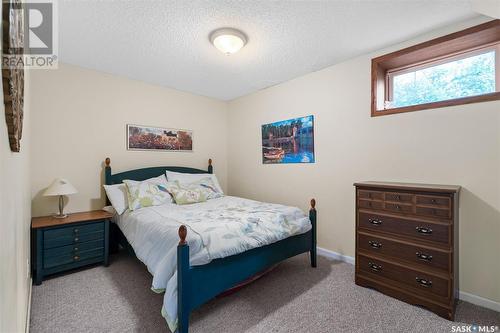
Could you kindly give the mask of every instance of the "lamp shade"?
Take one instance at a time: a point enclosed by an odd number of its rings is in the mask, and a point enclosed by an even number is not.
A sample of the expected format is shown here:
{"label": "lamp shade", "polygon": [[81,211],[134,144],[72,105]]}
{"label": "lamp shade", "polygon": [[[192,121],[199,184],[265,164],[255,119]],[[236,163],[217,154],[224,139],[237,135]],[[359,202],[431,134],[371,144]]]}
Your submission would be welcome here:
{"label": "lamp shade", "polygon": [[65,179],[64,179],[59,178],[54,180],[52,184],[44,191],[43,195],[46,196],[50,196],[67,195],[77,193],[77,191],[72,184],[71,184]]}

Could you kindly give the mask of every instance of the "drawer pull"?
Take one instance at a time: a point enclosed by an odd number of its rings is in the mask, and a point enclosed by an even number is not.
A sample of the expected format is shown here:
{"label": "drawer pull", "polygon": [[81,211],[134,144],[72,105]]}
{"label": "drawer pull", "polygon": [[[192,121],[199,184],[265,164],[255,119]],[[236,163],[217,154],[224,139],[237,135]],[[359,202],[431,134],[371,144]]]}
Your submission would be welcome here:
{"label": "drawer pull", "polygon": [[436,199],[432,199],[431,202],[432,204],[436,204],[437,203]]}
{"label": "drawer pull", "polygon": [[374,241],[370,241],[368,242],[371,247],[375,249],[378,249],[382,247],[382,244],[378,242]]}
{"label": "drawer pull", "polygon": [[378,272],[382,270],[382,266],[380,265],[375,264],[371,262],[369,262],[368,265],[371,270],[375,272]]}
{"label": "drawer pull", "polygon": [[77,238],[76,236],[74,239],[75,242],[78,242],[79,240],[78,236]]}
{"label": "drawer pull", "polygon": [[81,257],[76,255],[72,258],[76,261],[80,259],[80,258]]}
{"label": "drawer pull", "polygon": [[80,249],[78,247],[74,247],[74,251],[78,251]]}
{"label": "drawer pull", "polygon": [[418,227],[417,225],[416,230],[417,232],[421,234],[428,235],[432,234],[432,229],[430,228],[422,227]]}
{"label": "drawer pull", "polygon": [[425,253],[416,252],[416,255],[418,259],[424,261],[428,261],[428,262],[432,261],[433,257],[432,255],[424,254]]}
{"label": "drawer pull", "polygon": [[382,223],[382,221],[380,220],[374,219],[370,219],[368,220],[371,224],[376,225],[381,225]]}
{"label": "drawer pull", "polygon": [[419,285],[427,288],[432,287],[432,282],[433,281],[424,279],[417,277],[416,276],[416,281]]}
{"label": "drawer pull", "polygon": [[76,228],[72,231],[76,234],[79,232],[79,229]]}
{"label": "drawer pull", "polygon": [[399,202],[401,200],[401,196],[399,195],[397,195],[396,198]]}

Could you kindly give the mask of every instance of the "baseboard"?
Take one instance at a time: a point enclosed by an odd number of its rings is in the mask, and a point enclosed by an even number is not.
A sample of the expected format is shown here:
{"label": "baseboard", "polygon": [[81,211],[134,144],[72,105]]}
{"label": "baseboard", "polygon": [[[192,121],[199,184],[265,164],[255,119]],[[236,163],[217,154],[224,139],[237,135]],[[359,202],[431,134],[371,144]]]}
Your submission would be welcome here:
{"label": "baseboard", "polygon": [[459,296],[460,300],[466,301],[473,304],[486,308],[499,312],[500,312],[500,302],[498,302],[485,298],[472,294],[463,291],[459,291]]}
{"label": "baseboard", "polygon": [[[479,306],[499,312],[500,312],[500,302],[498,302],[462,291],[459,291],[459,299]],[[354,264],[356,258],[342,254],[329,250],[317,246],[317,254],[331,259],[336,260],[342,261],[350,264]]]}
{"label": "baseboard", "polygon": [[353,257],[342,254],[329,250],[319,247],[317,247],[317,254],[331,259],[336,260],[342,261],[350,264],[354,264],[355,259]]}
{"label": "baseboard", "polygon": [[26,323],[25,332],[28,333],[29,333],[30,323],[31,302],[32,292],[32,288],[33,282],[31,277],[29,280],[29,288],[28,297],[27,312]]}

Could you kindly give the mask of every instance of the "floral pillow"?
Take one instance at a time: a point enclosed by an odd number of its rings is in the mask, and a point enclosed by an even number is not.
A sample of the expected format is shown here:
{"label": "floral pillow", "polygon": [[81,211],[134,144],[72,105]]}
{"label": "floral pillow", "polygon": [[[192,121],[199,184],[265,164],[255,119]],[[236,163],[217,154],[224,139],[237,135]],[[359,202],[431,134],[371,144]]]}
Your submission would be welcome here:
{"label": "floral pillow", "polygon": [[177,182],[178,186],[171,187],[170,192],[172,195],[176,204],[181,205],[197,203],[204,202],[207,200],[207,191],[200,187],[191,187],[183,186],[178,183]]}
{"label": "floral pillow", "polygon": [[167,203],[172,202],[172,197],[169,191],[171,187],[177,186],[177,184],[172,182],[167,182],[165,178],[161,179],[158,177],[143,181],[125,180],[123,181],[127,188],[129,209],[132,211],[145,207],[161,205]]}
{"label": "floral pillow", "polygon": [[191,183],[187,184],[182,184],[181,186],[189,188],[200,188],[206,194],[207,200],[223,197],[225,195],[219,191],[216,185],[210,177],[207,177]]}

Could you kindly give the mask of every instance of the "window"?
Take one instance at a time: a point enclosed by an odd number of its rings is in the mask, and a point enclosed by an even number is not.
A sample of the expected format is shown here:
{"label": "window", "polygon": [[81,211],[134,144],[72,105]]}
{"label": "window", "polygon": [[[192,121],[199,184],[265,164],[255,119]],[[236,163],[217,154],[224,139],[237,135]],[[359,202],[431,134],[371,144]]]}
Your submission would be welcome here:
{"label": "window", "polygon": [[420,110],[477,102],[500,99],[500,20],[495,20],[490,22],[399,51],[377,58],[372,60],[372,116]]}

